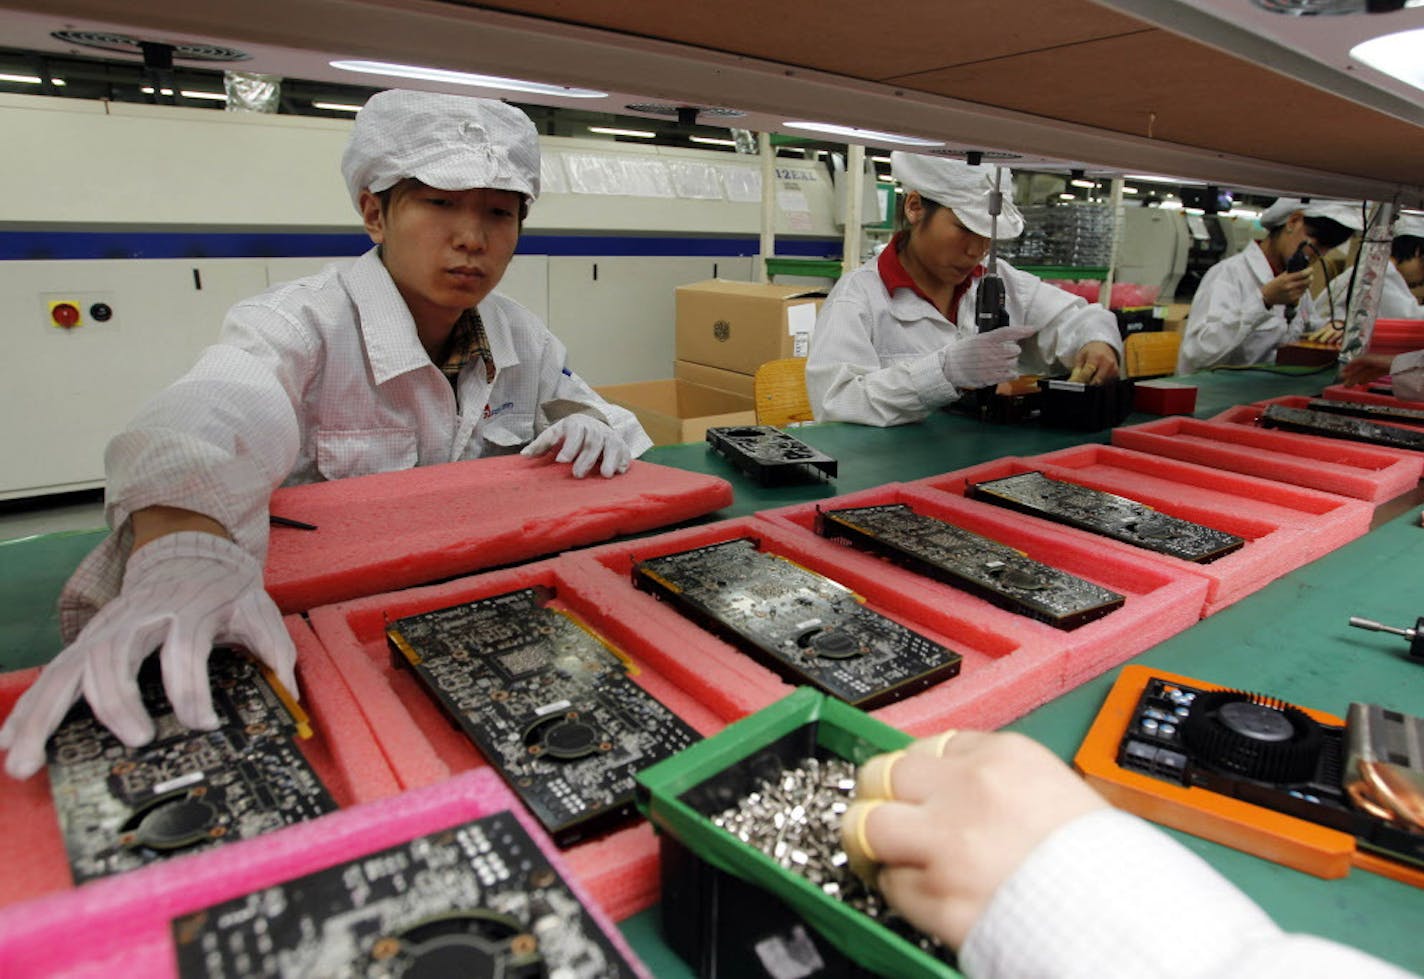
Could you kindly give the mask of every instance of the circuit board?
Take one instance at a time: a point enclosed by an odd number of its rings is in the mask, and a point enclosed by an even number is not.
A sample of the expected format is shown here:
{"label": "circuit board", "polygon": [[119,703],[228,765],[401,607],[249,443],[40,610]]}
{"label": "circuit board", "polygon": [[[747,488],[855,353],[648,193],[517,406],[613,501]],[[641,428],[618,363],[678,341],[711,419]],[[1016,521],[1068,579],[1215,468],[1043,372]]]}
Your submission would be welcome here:
{"label": "circuit board", "polygon": [[852,592],[839,583],[760,549],[756,539],[741,538],[636,563],[633,573],[635,585],[666,600],[707,629],[733,643],[792,682],[811,685],[864,710],[897,700],[958,673],[962,656],[863,606]]}
{"label": "circuit board", "polygon": [[180,976],[214,979],[274,976],[320,979],[357,976],[379,979],[422,976],[547,977],[628,977],[637,974],[599,928],[517,820],[509,812],[500,812],[180,917],[171,923]]}
{"label": "circuit board", "polygon": [[1031,559],[1018,550],[936,518],[919,514],[905,503],[819,512],[816,529],[826,537],[844,539],[858,548],[883,556],[905,567],[975,595],[998,606],[1068,631],[1100,618],[1125,604],[1125,596]]}
{"label": "circuit board", "polygon": [[1342,401],[1314,397],[1307,402],[1307,410],[1320,411],[1332,414],[1351,416],[1382,422],[1398,422],[1411,425],[1424,425],[1424,409],[1406,408],[1402,406]]}
{"label": "circuit board", "polygon": [[332,811],[337,807],[295,743],[296,736],[311,736],[302,716],[295,717],[269,683],[259,665],[236,651],[217,647],[208,660],[219,729],[210,731],[189,730],[177,720],[165,695],[156,656],[149,657],[138,674],[143,703],[155,722],[156,736],[147,746],[127,748],[80,703],[48,742],[48,771],[51,790],[75,883],[137,868],[159,859],[251,837]]}
{"label": "circuit board", "polygon": [[1242,538],[1205,526],[1163,514],[1138,501],[1049,477],[1034,471],[969,485],[967,494],[972,498],[1104,536],[1146,549],[1197,563],[1208,563],[1239,549],[1246,543]]}
{"label": "circuit board", "polygon": [[714,427],[707,430],[706,439],[712,449],[763,485],[777,485],[803,479],[808,476],[834,478],[839,470],[836,460],[789,434],[771,426],[739,426],[735,427]]}
{"label": "circuit board", "polygon": [[629,677],[629,666],[596,635],[569,613],[549,606],[554,594],[549,589],[526,589],[398,620],[386,630],[398,665],[409,665],[446,712],[506,780],[559,844],[564,847],[634,815],[634,774],[698,741],[699,735]]}
{"label": "circuit board", "polygon": [[1260,415],[1259,424],[1264,427],[1331,438],[1344,439],[1394,448],[1424,452],[1424,432],[1371,422],[1364,419],[1269,404]]}

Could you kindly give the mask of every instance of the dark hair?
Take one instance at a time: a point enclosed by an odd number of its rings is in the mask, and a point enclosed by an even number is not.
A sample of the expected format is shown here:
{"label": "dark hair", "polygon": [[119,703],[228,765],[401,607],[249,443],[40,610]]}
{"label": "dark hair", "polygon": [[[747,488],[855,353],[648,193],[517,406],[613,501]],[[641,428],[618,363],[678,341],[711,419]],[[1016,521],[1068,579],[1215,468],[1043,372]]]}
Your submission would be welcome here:
{"label": "dark hair", "polygon": [[1352,236],[1353,231],[1345,225],[1328,218],[1316,216],[1304,216],[1303,221],[1306,232],[1320,247],[1322,251],[1328,251],[1346,242]]}
{"label": "dark hair", "polygon": [[[908,233],[912,231],[912,227],[909,225],[905,210],[905,204],[910,192],[917,193],[919,192],[910,191],[898,198],[897,205],[897,213],[896,224],[897,228]],[[943,206],[920,193],[920,198],[926,219]]]}
{"label": "dark hair", "polygon": [[[405,178],[394,185],[373,195],[378,199],[382,215],[386,214],[392,199],[394,191],[398,188],[408,188],[413,184],[420,183],[414,178]],[[521,194],[518,218],[520,232],[529,210],[529,199]]]}
{"label": "dark hair", "polygon": [[1391,247],[1391,257],[1398,263],[1406,262],[1424,252],[1424,237],[1409,235],[1402,235],[1394,238]]}

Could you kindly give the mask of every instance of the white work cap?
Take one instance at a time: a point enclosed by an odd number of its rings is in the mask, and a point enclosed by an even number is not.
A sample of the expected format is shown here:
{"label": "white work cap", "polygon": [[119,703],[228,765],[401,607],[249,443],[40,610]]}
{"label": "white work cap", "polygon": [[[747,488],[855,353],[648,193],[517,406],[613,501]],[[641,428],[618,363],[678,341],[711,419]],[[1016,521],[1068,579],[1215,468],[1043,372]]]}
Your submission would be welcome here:
{"label": "white work cap", "polygon": [[365,188],[376,194],[410,177],[439,190],[497,189],[518,192],[531,202],[538,197],[540,182],[540,155],[537,130],[525,113],[501,101],[427,92],[392,90],[375,93],[358,113],[340,165],[353,202],[359,207],[359,193]]}
{"label": "white work cap", "polygon": [[994,229],[990,213],[990,196],[995,187],[995,167],[991,165],[972,166],[957,160],[893,151],[891,155],[891,174],[907,191],[916,191],[929,200],[950,208],[965,227],[982,237],[991,237],[991,228],[999,239],[1015,238],[1023,232],[1024,221],[1013,200],[1013,173],[1004,167],[998,181],[1003,203]]}
{"label": "white work cap", "polygon": [[1364,227],[1362,208],[1359,202],[1352,202],[1337,200],[1313,200],[1301,207],[1305,217],[1325,218],[1334,221],[1355,232],[1361,232]]}
{"label": "white work cap", "polygon": [[1401,214],[1396,217],[1393,234],[1395,238],[1408,236],[1424,238],[1424,214]]}
{"label": "white work cap", "polygon": [[1287,197],[1283,197],[1278,199],[1261,213],[1258,219],[1263,228],[1270,230],[1284,225],[1292,214],[1303,209],[1305,206],[1300,199]]}

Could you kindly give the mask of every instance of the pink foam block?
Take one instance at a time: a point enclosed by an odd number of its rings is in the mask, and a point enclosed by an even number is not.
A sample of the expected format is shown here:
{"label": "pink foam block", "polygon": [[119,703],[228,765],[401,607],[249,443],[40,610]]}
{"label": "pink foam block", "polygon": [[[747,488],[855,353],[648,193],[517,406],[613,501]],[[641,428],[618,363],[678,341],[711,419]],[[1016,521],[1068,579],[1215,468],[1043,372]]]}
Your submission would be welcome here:
{"label": "pink foam block", "polygon": [[489,770],[471,772],[435,786],[344,811],[212,851],[202,860],[164,862],[0,911],[0,958],[5,976],[15,979],[34,977],[176,976],[176,955],[169,924],[173,918],[505,809],[510,809],[579,898],[612,943],[644,977],[648,975],[610,920],[593,904],[534,820],[519,808],[501,782]]}
{"label": "pink foam block", "polygon": [[[797,559],[833,567],[836,579],[860,592],[879,587],[896,610],[951,637],[962,631],[965,621],[1010,640],[1010,652],[964,667],[960,676],[875,712],[878,718],[911,733],[926,734],[949,727],[996,728],[1197,622],[1206,599],[1207,583],[1201,576],[1160,564],[1146,566],[1120,553],[1105,554],[1079,537],[1052,526],[1024,520],[997,507],[915,485],[890,484],[854,494],[758,513],[798,541]],[[1032,558],[1125,595],[1125,605],[1104,617],[1068,632],[1012,612],[962,591],[815,533],[816,510],[899,504],[1018,549]]]}
{"label": "pink foam block", "polygon": [[1131,450],[1270,479],[1377,503],[1389,500],[1413,488],[1424,471],[1424,460],[1405,458],[1358,443],[1329,439],[1305,442],[1289,433],[1185,418],[1170,418],[1135,426],[1113,429],[1112,444]]}
{"label": "pink foam block", "polygon": [[[486,765],[484,758],[407,669],[396,666],[386,642],[386,624],[396,619],[529,587],[552,588],[556,605],[571,611],[596,631],[620,646],[606,625],[619,610],[607,600],[607,583],[598,576],[592,580],[562,557],[436,585],[370,597],[310,610],[310,620],[333,664],[355,696],[366,723],[402,784],[410,788],[435,783],[459,772]],[[656,898],[658,884],[657,847],[650,825],[641,822],[567,849],[566,861],[603,907],[618,920],[649,906]],[[633,679],[702,735],[711,735],[726,725],[720,717],[666,677],[642,656],[643,649],[623,647],[636,669]]]}
{"label": "pink foam block", "polygon": [[1334,385],[1325,388],[1321,396],[1329,400],[1381,405],[1419,410],[1424,410],[1424,402],[1404,400],[1390,395],[1373,392],[1364,387],[1339,385]]}
{"label": "pink foam block", "polygon": [[[1344,443],[1365,446],[1373,451],[1390,454],[1406,459],[1424,459],[1424,452],[1392,447],[1353,442],[1347,439],[1339,439],[1294,432],[1283,432],[1277,429],[1267,429],[1260,426],[1259,419],[1267,406],[1277,404],[1293,408],[1307,408],[1310,397],[1291,395],[1265,400],[1248,405],[1236,405],[1211,418],[1213,422],[1256,428],[1315,443]],[[1424,426],[1416,426],[1390,421],[1390,425],[1415,431],[1424,431]],[[1394,398],[1389,401],[1408,406],[1410,402],[1395,402]]]}
{"label": "pink foam block", "polygon": [[[349,720],[360,712],[348,689],[331,665],[314,634],[302,619],[290,616],[286,623],[298,650],[298,675],[302,705],[311,718],[314,736],[298,744],[339,807],[344,807],[396,794],[400,788],[382,752],[364,725],[352,725]],[[0,835],[0,906],[74,887],[46,774],[42,772],[21,783],[0,774],[0,823],[7,831]],[[39,674],[38,668],[0,675],[0,708],[5,714]],[[224,851],[225,846],[167,860],[185,867],[195,866]]]}
{"label": "pink foam block", "polygon": [[271,513],[317,526],[315,532],[274,525],[266,569],[266,588],[285,613],[528,560],[574,547],[673,524],[717,510],[733,502],[731,485],[719,478],[637,461],[620,477],[574,479],[569,465],[552,462],[552,457],[526,458],[514,455],[454,463],[280,489],[272,496]]}
{"label": "pink foam block", "polygon": [[1145,550],[1072,528],[1064,528],[1086,537],[1105,550],[1126,547],[1143,563],[1162,562],[1207,577],[1210,583],[1203,615],[1209,615],[1335,547],[1366,532],[1373,509],[1365,503],[1269,481],[1100,445],[1084,445],[1028,459],[1007,458],[920,481],[924,485],[963,496],[968,484],[1038,470],[1048,476],[1135,499],[1166,514],[1237,535],[1247,541],[1241,549],[1204,565]]}

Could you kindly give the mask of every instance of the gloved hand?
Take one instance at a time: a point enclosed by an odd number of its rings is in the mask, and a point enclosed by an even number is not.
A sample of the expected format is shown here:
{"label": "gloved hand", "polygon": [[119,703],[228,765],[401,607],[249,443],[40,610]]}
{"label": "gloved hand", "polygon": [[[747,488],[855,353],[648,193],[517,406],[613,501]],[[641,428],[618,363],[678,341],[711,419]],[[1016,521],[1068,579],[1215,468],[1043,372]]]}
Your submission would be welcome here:
{"label": "gloved hand", "polygon": [[972,390],[1014,379],[1020,375],[1017,363],[1020,352],[1019,342],[1037,332],[1038,328],[1030,326],[1004,326],[986,333],[981,333],[947,344],[940,352],[942,370],[947,381],[960,391]]}
{"label": "gloved hand", "polygon": [[536,456],[546,453],[562,442],[562,447],[555,458],[558,463],[573,462],[572,476],[583,479],[602,458],[600,470],[602,476],[609,478],[627,471],[632,459],[631,452],[625,442],[604,422],[585,414],[573,414],[560,419],[546,429],[521,451],[522,456]]}
{"label": "gloved hand", "polygon": [[296,650],[275,605],[263,589],[262,568],[252,556],[231,541],[209,533],[189,531],[164,535],[136,551],[127,562],[121,593],[103,608],[21,697],[0,731],[0,749],[7,750],[6,771],[15,778],[26,778],[45,764],[45,742],[82,694],[98,719],[128,746],[135,747],[150,741],[156,730],[142,703],[136,679],[141,662],[159,646],[164,689],[179,721],[191,728],[210,729],[217,727],[206,663],[213,643],[239,644],[270,667],[294,697],[297,693],[294,672]]}

